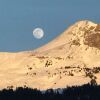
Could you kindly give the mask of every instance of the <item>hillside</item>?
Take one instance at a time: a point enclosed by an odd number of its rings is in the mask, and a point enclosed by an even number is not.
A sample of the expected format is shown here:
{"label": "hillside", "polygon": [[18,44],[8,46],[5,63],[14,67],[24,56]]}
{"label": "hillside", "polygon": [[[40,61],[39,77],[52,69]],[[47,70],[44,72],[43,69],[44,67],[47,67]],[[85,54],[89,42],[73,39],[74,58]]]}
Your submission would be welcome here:
{"label": "hillside", "polygon": [[66,30],[59,36],[49,43],[33,51],[25,52],[9,53],[1,52],[0,55],[0,89],[7,87],[11,87],[13,88],[21,86],[25,87],[26,86],[33,88],[43,89],[54,88],[59,88],[66,87],[66,85],[70,86],[75,85],[80,85],[88,83],[88,82],[96,84],[100,84],[100,24],[96,24],[90,21],[84,20],[86,21],[80,21],[71,26]]}

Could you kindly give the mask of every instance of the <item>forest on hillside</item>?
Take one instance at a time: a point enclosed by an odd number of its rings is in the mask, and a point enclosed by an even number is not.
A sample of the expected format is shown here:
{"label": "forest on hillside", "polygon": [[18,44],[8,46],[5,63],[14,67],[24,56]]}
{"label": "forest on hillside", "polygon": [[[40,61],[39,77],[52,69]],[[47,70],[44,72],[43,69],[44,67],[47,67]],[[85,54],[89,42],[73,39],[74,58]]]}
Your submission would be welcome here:
{"label": "forest on hillside", "polygon": [[86,85],[78,86],[67,87],[63,89],[59,89],[53,90],[54,89],[49,89],[45,91],[41,91],[39,90],[26,87],[23,88],[21,87],[16,88],[16,90],[13,90],[12,88],[0,90],[0,100],[100,100],[100,85],[92,84],[84,84]]}

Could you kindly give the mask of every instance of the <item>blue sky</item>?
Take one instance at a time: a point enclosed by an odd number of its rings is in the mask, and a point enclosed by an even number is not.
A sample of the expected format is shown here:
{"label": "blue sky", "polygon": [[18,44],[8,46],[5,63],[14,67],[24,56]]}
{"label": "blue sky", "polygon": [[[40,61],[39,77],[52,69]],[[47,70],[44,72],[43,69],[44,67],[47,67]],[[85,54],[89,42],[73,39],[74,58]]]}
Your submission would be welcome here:
{"label": "blue sky", "polygon": [[[45,44],[53,39],[66,29],[68,29],[66,28],[79,20],[89,20],[93,21],[97,23],[100,23],[100,0],[0,0],[0,51],[14,52],[19,51],[28,50],[32,50]],[[32,30],[36,28],[37,27],[43,28],[43,29],[45,33],[44,38],[43,38],[39,40],[34,38],[32,34]]]}

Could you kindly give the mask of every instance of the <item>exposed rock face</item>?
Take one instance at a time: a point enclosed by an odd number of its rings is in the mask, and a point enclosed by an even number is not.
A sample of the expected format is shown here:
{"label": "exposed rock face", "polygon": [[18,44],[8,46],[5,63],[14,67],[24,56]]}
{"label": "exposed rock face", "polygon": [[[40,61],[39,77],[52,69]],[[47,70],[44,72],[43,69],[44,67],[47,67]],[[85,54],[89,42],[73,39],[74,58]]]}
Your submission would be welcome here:
{"label": "exposed rock face", "polygon": [[90,47],[94,47],[100,49],[100,25],[98,25],[95,27],[91,26],[88,30],[86,30],[84,38],[84,44],[90,46]]}
{"label": "exposed rock face", "polygon": [[81,85],[90,82],[94,82],[100,84],[100,35],[100,25],[86,20],[87,21],[80,21],[74,24],[74,25],[70,27],[59,36],[55,39],[49,43],[33,51],[24,52],[12,53],[0,53],[0,80],[2,80],[0,83],[0,88],[22,86],[29,86],[29,87],[41,89],[66,87],[66,85]]}
{"label": "exposed rock face", "polygon": [[84,44],[90,46],[90,47],[94,47],[99,49],[100,47],[100,33],[96,33],[94,34],[89,34],[86,36],[85,37]]}

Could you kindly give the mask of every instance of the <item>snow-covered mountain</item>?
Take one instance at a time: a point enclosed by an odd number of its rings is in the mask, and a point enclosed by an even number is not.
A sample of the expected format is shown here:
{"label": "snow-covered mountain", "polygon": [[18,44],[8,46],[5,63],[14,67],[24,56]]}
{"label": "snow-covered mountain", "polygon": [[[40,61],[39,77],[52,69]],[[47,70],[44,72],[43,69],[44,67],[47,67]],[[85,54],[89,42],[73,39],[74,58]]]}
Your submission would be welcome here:
{"label": "snow-covered mountain", "polygon": [[94,23],[90,21],[84,20],[86,21],[80,21],[76,23],[63,32],[63,33],[52,41],[45,45],[33,51],[29,52],[8,53],[6,53],[0,52],[0,88],[12,87],[15,88],[19,86],[26,86],[34,88],[42,89],[55,88],[60,88],[68,86],[77,85],[81,85],[90,82],[96,84],[94,83],[100,84],[100,25]]}

